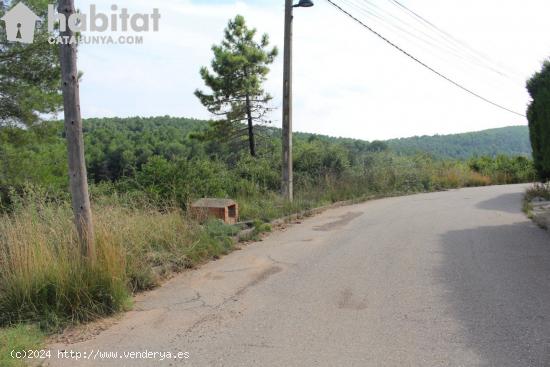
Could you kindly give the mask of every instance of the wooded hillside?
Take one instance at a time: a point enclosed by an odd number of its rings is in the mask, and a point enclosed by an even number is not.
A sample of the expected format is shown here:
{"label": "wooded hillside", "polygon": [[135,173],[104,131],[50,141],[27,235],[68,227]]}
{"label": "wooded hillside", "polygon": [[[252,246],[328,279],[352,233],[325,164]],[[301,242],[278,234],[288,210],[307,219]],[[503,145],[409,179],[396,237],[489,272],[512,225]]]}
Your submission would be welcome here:
{"label": "wooded hillside", "polygon": [[532,152],[529,137],[528,126],[512,126],[508,127],[458,134],[449,135],[421,136],[389,140],[387,143],[391,149],[398,153],[405,154],[413,154],[419,152],[426,152],[438,157],[447,158],[465,159],[474,156],[495,156],[500,154],[511,155],[520,155],[530,157]]}

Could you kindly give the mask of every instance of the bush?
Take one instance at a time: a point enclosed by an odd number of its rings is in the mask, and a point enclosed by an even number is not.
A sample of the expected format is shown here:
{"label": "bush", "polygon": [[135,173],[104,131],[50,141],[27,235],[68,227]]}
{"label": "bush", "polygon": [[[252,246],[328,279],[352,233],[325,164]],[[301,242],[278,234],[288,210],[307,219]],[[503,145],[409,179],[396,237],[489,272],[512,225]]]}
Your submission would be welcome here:
{"label": "bush", "polygon": [[469,160],[468,163],[469,168],[475,172],[491,178],[491,182],[495,184],[509,184],[527,182],[531,182],[535,180],[536,176],[535,168],[532,161],[522,156],[514,157],[500,155],[495,158],[485,157],[475,157]]}
{"label": "bush", "polygon": [[532,99],[527,111],[527,116],[529,123],[530,134],[534,163],[540,179],[545,180],[550,179],[550,60],[543,62],[542,70],[534,74],[527,83],[527,89]]}
{"label": "bush", "polygon": [[131,191],[143,191],[151,201],[157,203],[158,206],[164,206],[175,203],[182,208],[186,207],[193,198],[210,196],[215,197],[227,197],[229,192],[235,191],[233,177],[229,174],[226,166],[222,162],[207,160],[193,160],[189,161],[180,159],[173,161],[169,161],[161,157],[154,157],[136,174],[135,178],[123,180],[120,185],[119,189],[124,192]]}

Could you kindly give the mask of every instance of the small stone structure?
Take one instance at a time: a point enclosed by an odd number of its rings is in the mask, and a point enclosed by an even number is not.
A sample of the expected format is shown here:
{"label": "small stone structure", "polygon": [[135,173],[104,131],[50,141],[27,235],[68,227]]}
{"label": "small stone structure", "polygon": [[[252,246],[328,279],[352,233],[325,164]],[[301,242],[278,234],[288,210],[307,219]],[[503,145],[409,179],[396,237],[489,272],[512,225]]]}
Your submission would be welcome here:
{"label": "small stone structure", "polygon": [[238,205],[234,200],[228,199],[206,198],[195,201],[191,206],[191,214],[200,221],[204,221],[210,217],[218,218],[228,224],[236,224],[238,220]]}

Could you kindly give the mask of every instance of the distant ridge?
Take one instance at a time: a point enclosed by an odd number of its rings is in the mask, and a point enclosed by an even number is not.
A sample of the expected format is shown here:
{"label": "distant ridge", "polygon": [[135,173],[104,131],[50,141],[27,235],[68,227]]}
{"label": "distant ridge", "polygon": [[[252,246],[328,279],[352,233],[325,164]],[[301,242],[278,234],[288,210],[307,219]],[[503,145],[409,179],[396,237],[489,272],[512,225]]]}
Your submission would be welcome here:
{"label": "distant ridge", "polygon": [[428,153],[437,157],[463,159],[478,155],[482,155],[495,156],[500,154],[509,155],[521,155],[530,157],[532,153],[529,135],[529,131],[527,126],[509,126],[511,127],[498,128],[480,131],[448,135],[422,136],[387,140],[386,142],[391,149],[398,153],[407,155],[422,152]]}
{"label": "distant ridge", "polygon": [[[437,158],[468,159],[473,156],[480,155],[496,156],[500,154],[509,155],[520,155],[530,157],[532,153],[529,136],[528,126],[512,126],[502,128],[448,135],[422,136],[387,140],[383,142],[397,154],[410,155],[425,152]],[[96,118],[86,119],[84,126],[85,133],[91,130],[114,128],[123,131],[129,130],[133,135],[140,135],[152,130],[163,130],[166,134],[182,136],[182,138],[193,131],[205,128],[208,121],[190,118],[160,116],[158,117],[104,118]],[[294,138],[307,140],[315,139],[338,144],[363,146],[372,148],[372,143],[357,139],[327,136],[311,133],[295,132]],[[263,133],[276,139],[280,139],[280,129],[275,127],[267,127]],[[377,149],[384,145],[376,144]]]}

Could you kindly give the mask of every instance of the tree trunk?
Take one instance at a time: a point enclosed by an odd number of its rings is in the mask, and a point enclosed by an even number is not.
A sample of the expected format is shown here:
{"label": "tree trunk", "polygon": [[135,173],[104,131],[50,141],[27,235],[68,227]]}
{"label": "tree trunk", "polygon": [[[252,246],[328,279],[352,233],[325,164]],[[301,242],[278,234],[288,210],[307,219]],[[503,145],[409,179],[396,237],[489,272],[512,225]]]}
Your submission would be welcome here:
{"label": "tree trunk", "polygon": [[[60,45],[60,59],[62,79],[62,89],[64,101],[64,115],[68,154],[70,186],[75,223],[79,237],[82,255],[92,263],[96,260],[93,225],[90,201],[88,191],[87,174],[85,162],[81,112],[80,106],[78,72],[77,65],[77,47],[75,43]],[[67,20],[75,11],[74,0],[59,0],[58,12],[65,15]],[[61,32],[61,36],[73,37],[73,32],[66,26],[66,31]]]}
{"label": "tree trunk", "polygon": [[256,155],[255,139],[253,127],[253,120],[251,110],[250,96],[247,93],[246,98],[246,109],[248,124],[248,130],[249,144],[250,152],[251,156],[255,157]]}
{"label": "tree trunk", "polygon": [[291,202],[293,201],[293,148],[292,105],[292,39],[293,17],[293,0],[285,0],[284,44],[283,67],[283,84],[282,123],[282,180],[281,189],[283,198]]}

